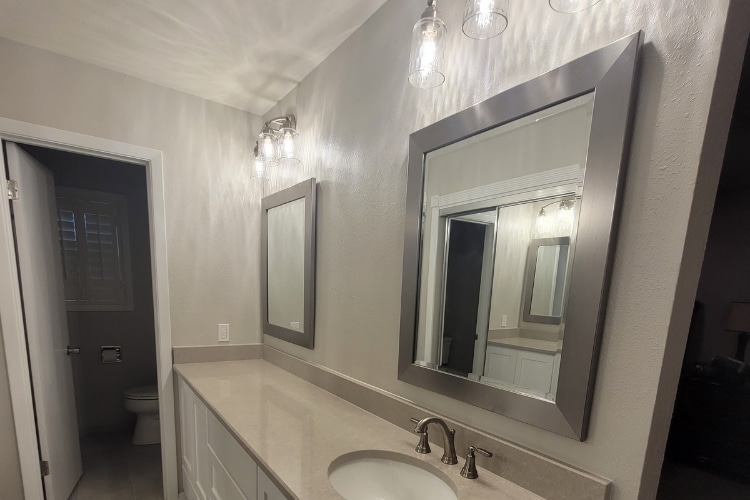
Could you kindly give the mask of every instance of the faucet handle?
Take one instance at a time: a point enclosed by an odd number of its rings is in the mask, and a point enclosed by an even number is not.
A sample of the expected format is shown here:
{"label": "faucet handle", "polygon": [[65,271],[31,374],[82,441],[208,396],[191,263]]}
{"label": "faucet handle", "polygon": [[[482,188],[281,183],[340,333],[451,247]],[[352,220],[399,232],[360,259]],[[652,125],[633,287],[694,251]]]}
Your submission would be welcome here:
{"label": "faucet handle", "polygon": [[[431,453],[428,434],[426,426],[423,431],[417,431],[415,428],[414,432],[418,434],[420,437],[418,444],[415,449],[416,453],[425,454]],[[415,424],[417,424],[421,421],[415,418],[410,418],[410,421]]]}
{"label": "faucet handle", "polygon": [[491,457],[494,455],[492,453],[484,449],[472,446],[469,446],[465,465],[460,472],[461,476],[468,479],[476,479],[478,476],[478,472],[476,468],[475,459],[475,451],[487,457]]}

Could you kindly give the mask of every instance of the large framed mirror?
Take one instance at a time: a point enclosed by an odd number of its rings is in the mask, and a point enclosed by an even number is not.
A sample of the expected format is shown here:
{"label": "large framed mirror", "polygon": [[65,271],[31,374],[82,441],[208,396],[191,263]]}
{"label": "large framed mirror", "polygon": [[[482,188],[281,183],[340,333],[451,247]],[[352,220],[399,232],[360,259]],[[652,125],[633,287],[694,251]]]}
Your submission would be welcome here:
{"label": "large framed mirror", "polygon": [[623,175],[628,150],[641,34],[636,33],[410,135],[399,361],[399,379],[575,439],[585,440],[596,368]]}
{"label": "large framed mirror", "polygon": [[313,178],[262,198],[261,231],[262,303],[263,333],[311,349],[314,345],[316,207],[316,180]]}

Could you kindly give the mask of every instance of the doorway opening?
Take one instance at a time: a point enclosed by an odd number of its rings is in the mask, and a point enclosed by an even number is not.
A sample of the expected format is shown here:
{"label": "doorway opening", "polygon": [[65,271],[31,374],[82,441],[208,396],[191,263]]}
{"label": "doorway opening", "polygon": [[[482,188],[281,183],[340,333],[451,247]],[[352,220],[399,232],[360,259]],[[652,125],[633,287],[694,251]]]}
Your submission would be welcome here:
{"label": "doorway opening", "polygon": [[55,184],[58,233],[64,285],[68,334],[70,343],[75,399],[83,472],[71,498],[96,498],[115,494],[119,498],[159,498],[162,492],[155,335],[146,170],[144,166],[37,146],[20,146],[23,150],[52,172]]}
{"label": "doorway opening", "polygon": [[[0,288],[0,323],[5,354],[23,491],[25,497],[52,500],[67,498],[81,474],[80,446],[70,356],[75,356],[76,345],[53,343],[43,363],[30,363],[32,351],[39,347],[30,340],[40,335],[26,335],[30,318],[58,316],[61,320],[49,324],[68,325],[65,301],[40,300],[54,295],[56,286],[51,286],[55,258],[36,266],[26,266],[26,274],[34,277],[27,288],[42,291],[38,295],[23,297],[25,289],[21,282],[23,261],[29,262],[29,255],[41,255],[50,253],[31,251],[17,251],[18,234],[14,233],[21,219],[45,218],[53,224],[46,230],[37,228],[36,235],[49,239],[48,247],[58,249],[53,254],[62,262],[53,176],[48,168],[40,166],[35,169],[24,169],[23,181],[14,186],[3,168],[1,182],[8,183],[9,198],[17,186],[18,200],[0,204],[0,279],[5,285]],[[157,459],[153,469],[161,471],[163,490],[155,497],[177,500],[178,490],[171,336],[166,241],[166,224],[162,152],[157,150],[8,119],[0,118],[0,140],[38,165],[39,161],[22,148],[45,147],[59,152],[78,153],[89,157],[114,160],[123,166],[141,172],[141,188],[145,174],[148,239],[152,295],[152,344],[155,348],[156,377],[150,370],[151,381],[157,384],[158,429],[160,445],[155,447]],[[136,414],[146,405],[154,406],[151,394],[125,390],[118,395],[120,412],[128,399]],[[110,360],[119,353],[124,363],[134,360],[122,344],[105,345],[97,344],[100,359]],[[65,379],[59,358],[67,361],[71,389],[68,394],[55,388]],[[84,433],[125,429],[116,423],[111,426],[84,426]],[[74,477],[68,490],[55,488],[62,476]],[[43,397],[37,393],[37,384],[43,380],[51,381]],[[61,407],[60,401],[71,403],[72,412],[55,411]],[[65,422],[72,432],[56,432],[58,425]],[[0,150],[5,165],[9,158],[3,146]],[[64,298],[64,283],[58,283],[58,293]],[[130,456],[130,463],[144,463],[136,456]],[[97,175],[106,177],[106,165]],[[47,193],[38,188],[46,181]],[[120,289],[104,286],[110,293]],[[70,450],[67,454],[56,453],[61,449]],[[120,456],[120,463],[129,458]],[[46,212],[52,216],[39,217]]]}
{"label": "doorway opening", "polygon": [[750,171],[747,167],[747,159],[750,155],[750,45],[746,51],[716,199],[709,232],[673,414],[657,497],[658,500],[720,498],[750,498],[750,356],[747,352],[747,340],[750,333],[750,206]]}

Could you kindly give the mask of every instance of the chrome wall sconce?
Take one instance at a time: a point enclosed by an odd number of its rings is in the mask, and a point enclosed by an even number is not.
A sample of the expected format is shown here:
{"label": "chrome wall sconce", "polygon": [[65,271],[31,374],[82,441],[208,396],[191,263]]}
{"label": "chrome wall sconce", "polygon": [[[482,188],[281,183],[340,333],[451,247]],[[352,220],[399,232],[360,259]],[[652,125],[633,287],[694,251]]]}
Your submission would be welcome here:
{"label": "chrome wall sconce", "polygon": [[296,150],[296,138],[298,134],[296,130],[296,117],[292,115],[287,115],[268,120],[264,125],[257,139],[254,150],[256,176],[263,176],[269,167],[279,164],[295,165],[300,163]]}
{"label": "chrome wall sconce", "polygon": [[[437,9],[437,0],[427,0],[427,7],[413,28],[409,73],[409,82],[414,86],[421,89],[427,89],[439,86],[444,82],[445,76],[443,64],[447,26],[439,16]],[[508,25],[508,8],[509,0],[466,0],[462,29],[463,33],[470,38],[483,40],[496,37],[505,31]],[[566,13],[575,13],[590,8],[602,0],[548,0],[550,7],[557,12]]]}

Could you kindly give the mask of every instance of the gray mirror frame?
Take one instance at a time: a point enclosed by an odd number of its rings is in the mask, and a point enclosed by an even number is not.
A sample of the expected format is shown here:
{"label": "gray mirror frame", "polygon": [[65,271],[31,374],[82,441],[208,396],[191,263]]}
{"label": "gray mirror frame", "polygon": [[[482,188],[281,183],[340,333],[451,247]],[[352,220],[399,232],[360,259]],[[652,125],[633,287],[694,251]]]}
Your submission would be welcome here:
{"label": "gray mirror frame", "polygon": [[[261,302],[264,333],[288,342],[310,349],[314,349],[315,317],[315,284],[317,185],[315,177],[265,197],[261,201],[262,212],[261,217]],[[268,210],[302,198],[305,200],[304,284],[304,331],[301,332],[269,323],[268,304]]]}
{"label": "gray mirror frame", "polygon": [[[407,184],[398,379],[403,381],[579,441],[586,440],[603,323],[625,166],[628,157],[636,89],[638,63],[642,44],[642,32],[637,32],[530,81],[510,89],[410,135]],[[501,389],[414,364],[417,320],[422,226],[422,198],[426,154],[484,131],[590,92],[595,92],[595,98],[576,245],[571,271],[566,320],[564,354],[561,359],[556,402],[549,401]]]}
{"label": "gray mirror frame", "polygon": [[[570,246],[571,241],[571,237],[559,237],[555,238],[540,238],[532,240],[528,250],[524,276],[522,308],[521,315],[524,322],[553,325],[559,325],[563,322],[564,314],[564,309],[561,317],[549,316],[541,316],[531,314],[531,307],[538,255],[538,250],[540,246],[557,246],[566,245]],[[570,267],[570,257],[568,253],[568,264],[566,267],[566,275]],[[563,299],[567,296],[566,292],[563,296]]]}

